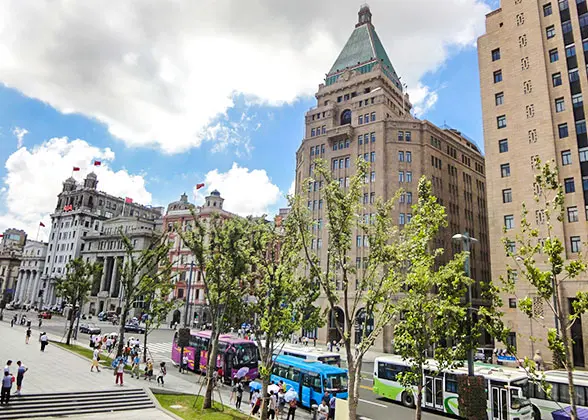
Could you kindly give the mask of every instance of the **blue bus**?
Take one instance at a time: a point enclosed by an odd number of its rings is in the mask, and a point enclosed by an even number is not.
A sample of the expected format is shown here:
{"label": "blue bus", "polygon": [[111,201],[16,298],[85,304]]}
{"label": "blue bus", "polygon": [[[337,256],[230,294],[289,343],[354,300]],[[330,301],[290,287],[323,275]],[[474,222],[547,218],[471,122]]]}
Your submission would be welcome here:
{"label": "blue bus", "polygon": [[314,361],[307,361],[298,357],[290,356],[280,355],[274,357],[274,365],[271,380],[277,383],[281,380],[286,384],[288,389],[293,388],[298,394],[300,399],[299,403],[305,407],[311,407],[314,403],[319,405],[326,390],[331,393],[336,393],[337,398],[347,399],[348,395],[348,371],[333,365],[329,365]]}

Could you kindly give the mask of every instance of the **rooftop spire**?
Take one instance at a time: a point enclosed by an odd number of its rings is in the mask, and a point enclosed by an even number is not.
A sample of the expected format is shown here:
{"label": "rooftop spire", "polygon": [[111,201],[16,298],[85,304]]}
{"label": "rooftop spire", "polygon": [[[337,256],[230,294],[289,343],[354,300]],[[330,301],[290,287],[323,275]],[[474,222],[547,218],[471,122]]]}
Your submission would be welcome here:
{"label": "rooftop spire", "polygon": [[357,22],[356,28],[362,25],[367,23],[371,23],[372,14],[370,10],[369,5],[366,3],[361,6],[359,11],[358,14],[358,24]]}

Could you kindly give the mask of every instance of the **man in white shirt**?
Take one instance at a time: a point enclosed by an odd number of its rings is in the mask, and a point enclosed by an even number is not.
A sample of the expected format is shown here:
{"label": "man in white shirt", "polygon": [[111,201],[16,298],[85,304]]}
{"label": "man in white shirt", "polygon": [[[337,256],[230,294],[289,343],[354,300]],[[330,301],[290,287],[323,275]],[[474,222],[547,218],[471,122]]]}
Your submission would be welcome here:
{"label": "man in white shirt", "polygon": [[93,350],[93,355],[91,368],[91,372],[93,372],[95,366],[97,372],[100,372],[99,365],[99,357],[100,351],[99,347],[95,347],[94,352]]}
{"label": "man in white shirt", "polygon": [[5,367],[4,368],[4,372],[9,372],[7,373],[11,374],[10,369],[12,364],[12,360],[8,360]]}

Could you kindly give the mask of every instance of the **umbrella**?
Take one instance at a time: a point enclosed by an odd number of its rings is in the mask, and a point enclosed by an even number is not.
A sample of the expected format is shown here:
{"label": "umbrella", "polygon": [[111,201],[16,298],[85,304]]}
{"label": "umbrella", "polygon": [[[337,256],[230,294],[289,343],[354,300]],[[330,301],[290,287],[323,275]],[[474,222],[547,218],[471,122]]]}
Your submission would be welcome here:
{"label": "umbrella", "polygon": [[271,384],[273,385],[269,385],[267,389],[268,391],[268,393],[273,391],[276,395],[279,392],[280,388],[277,384]]}
{"label": "umbrella", "polygon": [[284,396],[284,400],[287,402],[289,402],[293,400],[298,400],[298,393],[293,389],[291,389],[287,391]]}
{"label": "umbrella", "polygon": [[237,378],[240,378],[238,379],[245,377],[248,373],[249,372],[249,368],[247,367],[243,367],[239,369],[236,374]]}

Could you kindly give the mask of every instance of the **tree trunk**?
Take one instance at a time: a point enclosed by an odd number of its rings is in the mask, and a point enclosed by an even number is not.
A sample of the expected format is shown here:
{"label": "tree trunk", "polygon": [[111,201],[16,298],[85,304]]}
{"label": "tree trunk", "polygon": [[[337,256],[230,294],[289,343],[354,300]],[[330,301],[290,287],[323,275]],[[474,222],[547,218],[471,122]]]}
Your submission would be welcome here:
{"label": "tree trunk", "polygon": [[[361,376],[357,374],[356,367],[356,362],[353,357],[349,348],[346,348],[348,357],[347,363],[348,365],[349,382],[348,397],[348,420],[356,420],[357,416],[357,408],[359,396],[359,387],[361,379]],[[346,340],[346,347],[348,347]]]}
{"label": "tree trunk", "polygon": [[[568,329],[567,329],[569,322],[561,322],[561,316],[560,319],[560,324],[561,338],[564,346],[564,350],[565,366],[568,378],[569,394],[571,411],[570,416],[572,420],[577,420],[577,411],[575,393],[576,395],[573,379],[573,359],[570,353],[570,338],[568,335]],[[560,303],[560,312],[563,307]]]}
{"label": "tree trunk", "polygon": [[423,388],[422,381],[422,377],[421,377],[417,386],[417,394],[415,400],[415,420],[421,420],[422,416],[422,394]]}
{"label": "tree trunk", "polygon": [[[144,349],[143,354],[143,362],[145,363],[147,359],[147,343],[148,335],[149,323],[148,319],[145,323],[144,340],[143,345]],[[183,358],[183,353],[182,356]],[[181,364],[181,359],[180,362]]]}
{"label": "tree trunk", "polygon": [[262,384],[261,395],[262,399],[261,412],[261,420],[268,420],[269,399],[267,398],[266,397],[268,393],[268,388],[270,380],[270,376],[264,376],[262,379]]}
{"label": "tree trunk", "polygon": [[[214,321],[213,323],[213,329],[211,333],[210,352],[209,352],[206,370],[206,390],[204,400],[203,409],[207,409],[212,408],[212,396],[214,388],[213,377],[214,372],[217,370],[216,362],[217,362],[218,345],[218,341],[220,333],[216,326]],[[220,377],[219,380],[223,380]]]}
{"label": "tree trunk", "polygon": [[119,331],[119,341],[117,347],[117,357],[122,356],[124,347],[125,331],[125,326],[128,315],[128,302],[125,301],[122,312],[121,313]]}
{"label": "tree trunk", "polygon": [[75,301],[72,306],[72,310],[69,314],[69,324],[66,341],[66,345],[70,345],[71,343],[71,337],[73,332],[75,308]]}

